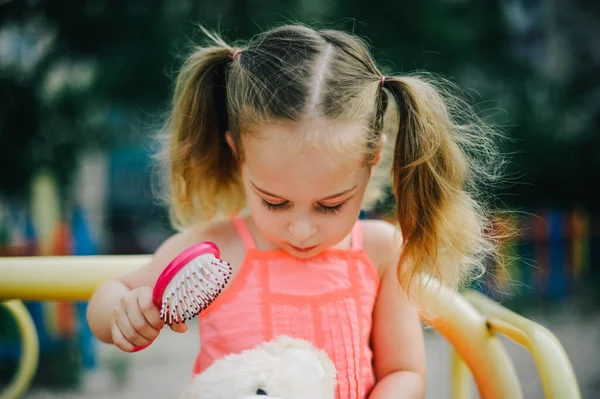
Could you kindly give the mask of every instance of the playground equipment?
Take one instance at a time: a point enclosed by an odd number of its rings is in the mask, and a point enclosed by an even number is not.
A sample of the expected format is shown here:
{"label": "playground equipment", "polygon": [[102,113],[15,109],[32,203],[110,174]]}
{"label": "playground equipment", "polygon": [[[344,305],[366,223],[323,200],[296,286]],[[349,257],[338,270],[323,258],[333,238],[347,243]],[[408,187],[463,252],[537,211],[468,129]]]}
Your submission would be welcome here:
{"label": "playground equipment", "polygon": [[[469,398],[470,374],[482,399],[521,399],[523,395],[514,366],[497,334],[503,335],[526,348],[532,356],[538,369],[546,397],[580,399],[581,395],[570,361],[560,343],[552,333],[542,326],[513,312],[494,301],[474,291],[468,291],[462,294],[450,291],[432,281],[425,286],[433,295],[435,314],[424,314],[423,318],[448,340],[454,351],[452,365],[452,398]],[[113,256],[97,256],[0,257],[0,301],[11,310],[19,325],[22,339],[22,356],[20,365],[12,381],[0,395],[0,399],[17,399],[26,392],[37,367],[38,352],[35,327],[21,301],[33,300],[38,301],[86,301],[101,283],[118,275],[136,269],[150,261],[150,255]]]}

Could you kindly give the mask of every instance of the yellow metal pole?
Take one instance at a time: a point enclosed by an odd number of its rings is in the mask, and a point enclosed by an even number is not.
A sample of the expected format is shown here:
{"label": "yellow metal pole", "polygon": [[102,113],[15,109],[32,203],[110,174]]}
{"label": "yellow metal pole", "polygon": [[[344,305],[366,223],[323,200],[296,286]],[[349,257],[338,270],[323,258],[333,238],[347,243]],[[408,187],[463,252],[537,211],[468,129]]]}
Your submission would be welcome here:
{"label": "yellow metal pole", "polygon": [[559,398],[580,399],[581,395],[574,371],[570,361],[564,349],[556,337],[546,328],[504,307],[485,296],[475,291],[470,291],[464,295],[473,305],[488,317],[488,323],[491,331],[500,333],[526,348],[532,356],[537,367],[545,394],[545,398]]}
{"label": "yellow metal pole", "polygon": [[[518,342],[527,344],[525,336],[529,337],[530,346],[539,368],[548,397],[558,397],[580,398],[576,381],[569,362],[559,342],[546,330],[526,319],[520,319],[498,304],[487,302],[470,295],[471,303],[464,297],[443,287],[431,279],[425,288],[431,293],[431,305],[436,311],[421,315],[425,320],[447,339],[470,370],[482,399],[523,398],[516,372],[501,342],[488,325]],[[0,300],[15,298],[27,300],[87,300],[99,285],[108,280],[148,264],[151,259],[151,255],[139,255],[119,256],[12,257],[0,259]],[[555,387],[563,377],[569,381],[561,387]],[[518,328],[507,327],[507,323]],[[461,380],[460,389],[464,387]]]}
{"label": "yellow metal pole", "polygon": [[470,389],[470,373],[468,367],[455,350],[452,348],[451,355],[451,399],[466,399],[471,396]]}
{"label": "yellow metal pole", "polygon": [[39,355],[39,342],[34,322],[24,304],[20,301],[16,300],[5,302],[0,302],[0,305],[5,307],[13,317],[17,323],[21,339],[21,357],[16,373],[9,384],[0,394],[0,399],[17,399],[22,397],[26,392],[35,374],[38,365]]}
{"label": "yellow metal pole", "polygon": [[0,258],[0,300],[13,299],[48,301],[54,300],[61,301],[84,301],[88,299],[99,285],[108,280],[150,263],[151,255],[103,255],[101,256],[84,256],[8,257]]}
{"label": "yellow metal pole", "polygon": [[[499,338],[488,330],[485,317],[471,304],[467,300],[457,293],[448,289],[435,280],[430,279],[426,285],[427,297],[429,310],[422,315],[423,319],[448,340],[456,354],[469,368],[481,399],[522,399],[523,395],[520,382],[513,364]],[[464,378],[460,382],[456,389],[464,389]]]}

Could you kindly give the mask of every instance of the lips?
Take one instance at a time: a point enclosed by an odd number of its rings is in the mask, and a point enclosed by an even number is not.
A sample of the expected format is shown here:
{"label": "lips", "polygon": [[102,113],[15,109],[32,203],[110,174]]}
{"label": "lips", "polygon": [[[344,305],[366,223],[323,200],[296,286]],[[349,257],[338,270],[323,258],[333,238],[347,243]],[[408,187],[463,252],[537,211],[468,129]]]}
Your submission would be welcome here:
{"label": "lips", "polygon": [[290,244],[290,245],[295,251],[305,253],[305,252],[309,252],[315,249],[316,247],[317,246],[303,247],[297,247],[293,245]]}

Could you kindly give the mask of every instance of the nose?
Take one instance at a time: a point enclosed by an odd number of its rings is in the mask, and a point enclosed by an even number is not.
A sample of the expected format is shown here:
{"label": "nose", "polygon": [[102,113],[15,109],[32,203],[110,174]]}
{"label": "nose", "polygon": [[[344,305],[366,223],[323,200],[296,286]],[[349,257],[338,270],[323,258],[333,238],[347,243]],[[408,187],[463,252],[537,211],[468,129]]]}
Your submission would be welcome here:
{"label": "nose", "polygon": [[304,218],[299,218],[290,223],[289,229],[294,238],[298,240],[302,243],[306,241],[316,233],[316,226],[311,222],[309,218],[303,217]]}

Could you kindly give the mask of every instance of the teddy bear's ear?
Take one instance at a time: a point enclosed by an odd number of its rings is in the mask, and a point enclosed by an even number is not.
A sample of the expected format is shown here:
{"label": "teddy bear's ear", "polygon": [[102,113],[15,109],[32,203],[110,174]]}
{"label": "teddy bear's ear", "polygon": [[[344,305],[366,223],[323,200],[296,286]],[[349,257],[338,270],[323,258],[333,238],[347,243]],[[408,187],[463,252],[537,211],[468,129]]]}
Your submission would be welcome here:
{"label": "teddy bear's ear", "polygon": [[290,364],[304,365],[303,370],[310,371],[313,377],[318,380],[322,379],[326,373],[325,369],[320,359],[311,351],[304,349],[297,349],[289,349],[285,354],[285,360],[290,362]]}
{"label": "teddy bear's ear", "polygon": [[265,344],[264,347],[268,352],[276,356],[281,356],[285,353],[292,357],[292,361],[294,360],[299,361],[303,364],[310,365],[309,369],[314,370],[314,376],[318,379],[326,378],[335,381],[336,377],[336,370],[334,364],[324,351],[316,348],[308,341],[288,336],[282,335]]}
{"label": "teddy bear's ear", "polygon": [[311,345],[308,341],[301,339],[295,338],[285,335],[281,335],[264,344],[265,349],[279,351],[285,348],[299,348],[308,349]]}

